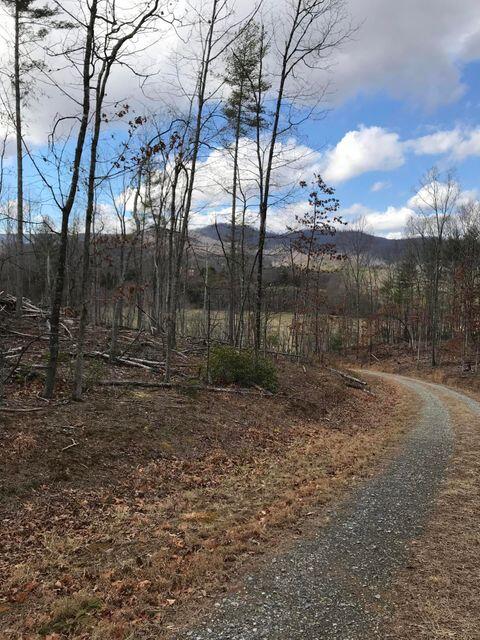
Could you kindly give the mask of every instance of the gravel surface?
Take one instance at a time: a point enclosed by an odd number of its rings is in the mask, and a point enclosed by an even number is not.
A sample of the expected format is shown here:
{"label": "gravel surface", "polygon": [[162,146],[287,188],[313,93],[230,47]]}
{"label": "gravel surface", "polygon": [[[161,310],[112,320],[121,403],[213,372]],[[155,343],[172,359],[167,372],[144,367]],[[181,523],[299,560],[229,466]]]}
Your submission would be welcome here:
{"label": "gravel surface", "polygon": [[[435,385],[391,375],[381,374],[386,379],[398,380],[415,392],[423,406],[419,423],[408,435],[401,451],[381,474],[359,487],[348,501],[331,514],[330,524],[308,538],[300,540],[287,552],[274,558],[247,577],[239,591],[215,604],[205,623],[176,637],[194,640],[298,640],[354,640],[380,638],[382,621],[389,614],[388,589],[392,574],[407,562],[407,544],[419,534],[431,508],[435,494],[442,479],[453,448],[453,438],[448,412],[434,392]],[[465,398],[467,404],[475,401]]]}

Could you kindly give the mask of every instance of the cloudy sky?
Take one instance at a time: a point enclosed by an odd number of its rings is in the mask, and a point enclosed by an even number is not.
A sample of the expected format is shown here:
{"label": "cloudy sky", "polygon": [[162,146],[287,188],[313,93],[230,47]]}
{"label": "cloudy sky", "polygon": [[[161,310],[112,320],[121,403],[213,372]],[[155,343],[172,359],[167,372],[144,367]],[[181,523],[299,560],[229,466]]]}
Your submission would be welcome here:
{"label": "cloudy sky", "polygon": [[343,50],[333,71],[333,81],[336,87],[331,111],[325,120],[305,127],[308,145],[317,151],[324,178],[335,185],[346,218],[364,215],[376,234],[393,236],[400,233],[409,216],[415,190],[422,175],[434,164],[441,169],[455,168],[463,190],[474,195],[479,187],[480,145],[480,2],[473,0],[351,0],[351,12],[360,28],[353,40]]}
{"label": "cloudy sky", "polygon": [[[463,191],[475,198],[477,194],[480,160],[480,0],[350,0],[349,7],[352,22],[358,29],[351,41],[337,54],[328,77],[329,88],[328,113],[325,118],[306,122],[290,139],[282,141],[285,154],[295,160],[289,169],[280,166],[277,177],[282,184],[308,178],[315,171],[321,173],[326,181],[336,187],[346,220],[364,215],[372,230],[379,235],[394,237],[400,234],[410,214],[416,187],[422,175],[434,164],[443,169],[455,169]],[[203,159],[193,221],[197,226],[228,213],[228,203],[221,191],[222,184],[228,179],[228,163],[219,151],[213,151],[210,158]],[[43,133],[41,125],[51,121],[59,106],[55,99],[47,96],[32,112],[31,139],[41,150]],[[161,66],[171,50],[183,46],[170,31],[155,40],[147,56]],[[270,229],[282,229],[303,206],[300,195],[298,201],[272,207]],[[122,70],[114,81],[109,99],[136,98],[125,93],[126,82]],[[308,72],[309,90],[320,92],[327,79],[324,73]],[[275,16],[279,15],[284,0],[275,0]],[[248,165],[250,142],[245,140],[245,161]],[[239,8],[244,10],[248,0],[239,0]],[[133,81],[128,85],[131,91],[138,85]]]}

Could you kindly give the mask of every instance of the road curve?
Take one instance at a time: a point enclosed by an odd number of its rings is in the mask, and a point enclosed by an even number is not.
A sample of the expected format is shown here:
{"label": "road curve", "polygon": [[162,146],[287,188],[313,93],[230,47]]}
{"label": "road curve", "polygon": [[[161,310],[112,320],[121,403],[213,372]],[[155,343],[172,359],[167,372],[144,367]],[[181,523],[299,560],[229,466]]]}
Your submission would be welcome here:
{"label": "road curve", "polygon": [[392,575],[407,562],[408,543],[420,533],[431,509],[453,449],[453,432],[448,411],[442,398],[447,394],[461,400],[474,413],[480,412],[480,405],[466,396],[445,387],[390,374],[374,373],[384,379],[399,382],[414,391],[422,405],[418,423],[408,434],[399,453],[381,474],[357,488],[347,502],[333,512],[330,524],[309,538],[296,542],[294,547],[247,577],[239,591],[215,604],[207,622],[176,637],[197,640],[321,640],[368,640],[382,637],[382,623],[389,610],[388,591]]}

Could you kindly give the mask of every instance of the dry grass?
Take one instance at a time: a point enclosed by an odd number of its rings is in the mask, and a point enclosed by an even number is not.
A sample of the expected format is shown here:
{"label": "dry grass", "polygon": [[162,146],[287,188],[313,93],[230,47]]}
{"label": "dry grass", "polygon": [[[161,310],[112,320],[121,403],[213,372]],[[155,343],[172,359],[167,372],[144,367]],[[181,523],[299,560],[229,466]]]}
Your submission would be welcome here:
{"label": "dry grass", "polygon": [[[402,392],[379,385],[373,397],[347,388],[326,374],[291,366],[282,371],[282,388],[290,398],[257,398],[198,395],[185,397],[173,391],[123,393],[115,397],[93,397],[89,403],[56,409],[47,422],[39,417],[30,418],[28,423],[8,422],[5,439],[26,455],[5,457],[2,471],[9,498],[3,529],[4,552],[0,565],[2,577],[0,608],[3,639],[32,640],[39,638],[113,639],[162,638],[228,584],[243,567],[299,529],[299,522],[345,491],[355,480],[372,474],[382,453],[392,447],[409,423],[408,401]],[[80,445],[63,452],[73,430]]]}
{"label": "dry grass", "polygon": [[480,638],[480,535],[479,526],[480,504],[480,417],[466,410],[464,406],[448,397],[443,397],[451,410],[456,428],[456,448],[448,477],[439,496],[434,514],[425,533],[412,544],[410,566],[400,577],[396,587],[396,608],[388,638],[428,640],[474,640]]}
{"label": "dry grass", "polygon": [[[456,339],[440,344],[438,355],[438,360],[440,364],[432,369],[429,352],[423,353],[419,362],[415,355],[403,345],[380,345],[375,348],[375,360],[370,360],[367,353],[363,353],[361,359],[357,360],[352,357],[346,361],[350,361],[350,365],[358,366],[362,364],[381,371],[396,373],[419,378],[456,388],[476,398],[480,398],[480,371],[475,372],[475,366],[465,372],[462,365],[461,346]],[[470,362],[474,361],[474,357]]]}

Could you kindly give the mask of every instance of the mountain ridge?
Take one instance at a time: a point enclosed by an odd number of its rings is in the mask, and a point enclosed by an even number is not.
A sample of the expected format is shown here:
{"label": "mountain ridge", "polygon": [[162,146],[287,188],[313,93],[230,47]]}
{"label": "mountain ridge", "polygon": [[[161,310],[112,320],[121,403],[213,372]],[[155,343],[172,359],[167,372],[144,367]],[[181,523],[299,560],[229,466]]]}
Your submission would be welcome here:
{"label": "mountain ridge", "polygon": [[[348,229],[337,230],[334,235],[316,233],[315,239],[318,244],[334,244],[338,253],[344,253],[356,246],[362,245],[362,250],[369,253],[375,258],[387,261],[394,261],[404,255],[411,240],[405,238],[393,239]],[[216,225],[212,224],[192,230],[191,235],[199,241],[219,242],[219,236],[224,244],[230,240],[231,225],[227,223],[220,223]],[[302,230],[279,233],[272,232],[267,233],[265,245],[268,250],[279,249],[288,246],[290,242],[300,238]],[[247,244],[257,244],[259,232],[255,227],[245,226],[245,240]],[[237,228],[237,239],[240,240],[240,228]]]}

